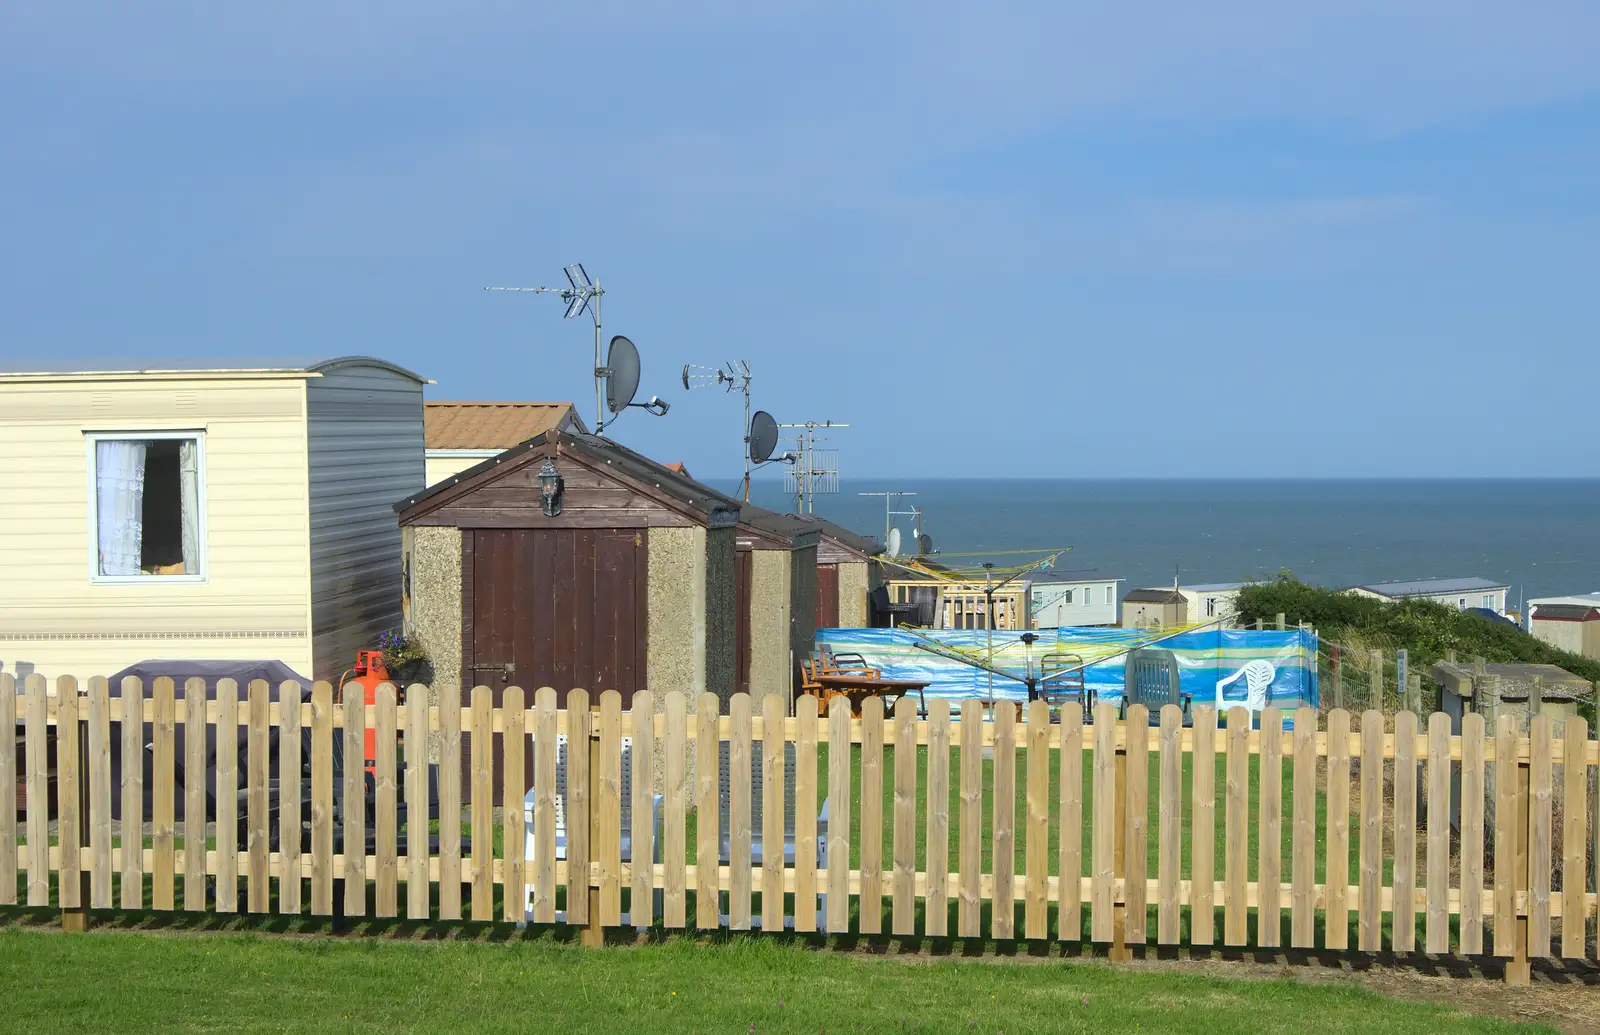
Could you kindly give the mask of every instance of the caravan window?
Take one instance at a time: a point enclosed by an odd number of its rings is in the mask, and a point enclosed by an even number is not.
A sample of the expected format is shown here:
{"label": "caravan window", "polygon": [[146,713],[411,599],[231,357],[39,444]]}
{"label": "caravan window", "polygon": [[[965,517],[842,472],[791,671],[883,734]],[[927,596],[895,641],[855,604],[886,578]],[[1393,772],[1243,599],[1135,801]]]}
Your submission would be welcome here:
{"label": "caravan window", "polygon": [[91,580],[99,582],[129,582],[156,579],[200,582],[205,576],[205,521],[204,434],[199,432],[155,432],[132,435],[98,434],[88,435],[89,509]]}

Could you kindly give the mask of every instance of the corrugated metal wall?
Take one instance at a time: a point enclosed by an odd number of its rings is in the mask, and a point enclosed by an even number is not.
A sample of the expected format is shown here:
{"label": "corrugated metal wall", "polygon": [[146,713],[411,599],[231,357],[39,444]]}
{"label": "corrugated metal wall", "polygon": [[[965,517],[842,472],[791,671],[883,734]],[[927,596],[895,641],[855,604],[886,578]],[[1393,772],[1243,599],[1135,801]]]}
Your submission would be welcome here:
{"label": "corrugated metal wall", "polygon": [[310,532],[312,631],[315,678],[335,678],[354,661],[354,651],[373,645],[381,632],[402,627],[401,537],[393,504],[425,487],[422,384],[396,372],[378,366],[348,365],[329,369],[307,385],[308,440],[310,464]]}

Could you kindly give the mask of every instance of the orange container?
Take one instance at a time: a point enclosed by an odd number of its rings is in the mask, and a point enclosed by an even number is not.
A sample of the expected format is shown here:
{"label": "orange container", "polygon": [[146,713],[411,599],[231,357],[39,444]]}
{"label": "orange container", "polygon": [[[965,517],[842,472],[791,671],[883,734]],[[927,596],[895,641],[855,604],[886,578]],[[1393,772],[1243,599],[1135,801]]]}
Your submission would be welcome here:
{"label": "orange container", "polygon": [[[360,684],[363,689],[365,705],[375,705],[375,691],[380,684],[391,681],[383,660],[383,652],[376,650],[358,651],[351,681]],[[371,771],[375,766],[375,730],[369,727],[364,731],[364,745],[365,767]]]}

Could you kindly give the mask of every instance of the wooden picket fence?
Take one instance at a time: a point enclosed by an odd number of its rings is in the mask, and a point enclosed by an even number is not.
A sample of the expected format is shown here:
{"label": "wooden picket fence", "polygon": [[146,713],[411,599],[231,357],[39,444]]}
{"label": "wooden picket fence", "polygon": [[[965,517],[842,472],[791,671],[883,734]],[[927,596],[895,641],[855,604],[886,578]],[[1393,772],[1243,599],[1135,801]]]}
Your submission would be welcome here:
{"label": "wooden picket fence", "polygon": [[[723,714],[715,697],[640,694],[625,713],[618,694],[571,691],[562,710],[553,690],[506,689],[501,707],[479,686],[467,707],[430,707],[426,688],[379,687],[373,707],[339,705],[329,683],[317,683],[300,708],[270,701],[268,684],[221,682],[211,702],[201,681],[126,681],[114,698],[105,680],[28,680],[23,692],[0,676],[0,725],[25,728],[26,823],[18,829],[16,738],[0,737],[0,845],[0,905],[14,905],[20,882],[32,906],[63,908],[236,911],[241,881],[247,912],[332,915],[339,883],[344,916],[397,917],[403,886],[408,919],[565,923],[599,934],[622,923],[626,895],[632,927],[752,929],[756,896],[767,928],[784,912],[796,932],[1110,943],[1247,947],[1586,959],[1596,951],[1585,925],[1597,912],[1588,863],[1600,856],[1600,800],[1590,805],[1589,778],[1600,757],[1582,719],[1569,719],[1560,737],[1542,714],[1524,735],[1505,717],[1493,732],[1469,714],[1458,736],[1438,713],[1421,729],[1416,715],[1333,712],[1264,710],[1255,729],[1246,711],[1195,707],[1191,726],[1169,705],[1153,727],[1140,706],[1119,722],[1112,706],[1025,709],[930,700],[924,718],[903,698],[891,717],[872,699],[855,718],[841,699],[822,717],[812,696],[787,714],[783,700],[736,695]],[[217,825],[232,824],[243,778],[247,843],[178,836],[174,795],[183,794],[187,816],[205,815],[204,783],[175,787],[175,728],[192,723],[248,733],[247,772],[238,773],[237,736],[216,736]],[[153,776],[150,846],[131,851],[113,838],[112,793],[136,816],[144,789],[139,765],[124,766],[121,788],[110,785],[112,746],[139,757],[142,723],[150,723]],[[719,764],[724,741],[732,774],[749,773],[754,743],[794,745],[794,787],[785,788],[784,750],[763,752],[760,865],[751,862],[751,779],[729,780],[726,861],[719,864]],[[396,781],[399,734],[418,746],[429,733],[439,771],[439,844],[430,852],[426,822],[398,823],[397,804],[427,799],[427,765],[414,764]],[[622,740],[631,744],[632,861],[622,858]],[[566,757],[565,858],[557,858],[557,736],[576,746]],[[301,729],[311,730],[309,843],[301,843]],[[361,758],[366,731],[376,731],[375,811],[368,824]],[[535,761],[531,851],[518,793],[528,756]],[[276,775],[281,844],[269,846],[269,786]],[[185,769],[204,770],[204,736],[185,737]],[[53,736],[58,797],[52,826],[46,757]],[[344,852],[334,853],[334,795],[342,795]],[[331,747],[338,736],[350,761],[335,788]],[[783,853],[786,795],[793,795],[792,862]],[[1449,826],[1452,775],[1459,777],[1459,837]],[[825,862],[819,860],[819,801],[828,800]],[[1352,765],[1360,766],[1357,823],[1350,826]],[[491,805],[496,771],[509,789],[504,810]],[[277,772],[269,772],[269,732],[279,730]],[[1493,822],[1486,822],[1486,779],[1493,775]],[[463,853],[458,816],[466,816],[472,850]],[[649,817],[661,792],[660,844]],[[1560,857],[1554,857],[1556,803],[1561,803]],[[1219,796],[1223,866],[1215,873]],[[695,859],[688,858],[690,817],[695,814]],[[466,750],[471,779],[454,779]]]}

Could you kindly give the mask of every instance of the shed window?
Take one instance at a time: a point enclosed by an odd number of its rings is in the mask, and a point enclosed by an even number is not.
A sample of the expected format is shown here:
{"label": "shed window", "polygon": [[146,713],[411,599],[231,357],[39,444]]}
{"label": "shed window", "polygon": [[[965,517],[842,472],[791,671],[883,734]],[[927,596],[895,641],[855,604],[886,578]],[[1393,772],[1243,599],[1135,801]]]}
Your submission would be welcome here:
{"label": "shed window", "polygon": [[1496,609],[1496,600],[1494,595],[1490,594],[1486,594],[1482,598],[1481,606],[1485,609]]}
{"label": "shed window", "polygon": [[1092,605],[1092,587],[1086,587],[1082,588],[1081,597],[1081,603],[1084,607]]}
{"label": "shed window", "polygon": [[204,574],[205,528],[204,501],[204,438],[202,434],[160,432],[135,436],[91,435],[88,441],[92,504],[90,513],[92,576],[96,581],[137,581],[154,578],[200,580]]}
{"label": "shed window", "polygon": [[1064,590],[1062,603],[1071,604],[1073,601],[1073,596],[1074,592],[1071,588]]}

